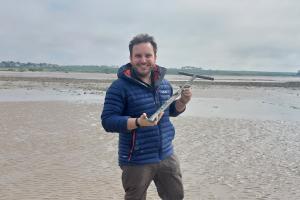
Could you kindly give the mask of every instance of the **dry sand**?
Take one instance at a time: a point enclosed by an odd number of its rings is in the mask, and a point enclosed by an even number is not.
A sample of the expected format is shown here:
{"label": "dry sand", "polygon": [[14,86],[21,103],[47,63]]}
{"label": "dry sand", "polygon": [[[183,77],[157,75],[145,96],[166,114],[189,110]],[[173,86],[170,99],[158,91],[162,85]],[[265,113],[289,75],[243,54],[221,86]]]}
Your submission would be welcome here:
{"label": "dry sand", "polygon": [[[71,76],[79,76],[79,80],[67,79],[59,80],[55,78],[41,79],[41,75],[29,80],[13,78],[12,74],[5,77],[0,75],[0,200],[23,199],[29,200],[46,199],[123,199],[123,191],[120,179],[121,171],[117,165],[117,134],[106,133],[99,123],[105,89],[109,85],[109,81],[85,81],[77,74]],[[250,87],[242,84],[238,86],[224,85],[196,85],[193,89],[193,99],[186,112],[182,116],[172,119],[176,128],[175,150],[180,159],[185,190],[185,199],[300,199],[300,87]],[[148,190],[148,199],[159,199],[153,183]]]}

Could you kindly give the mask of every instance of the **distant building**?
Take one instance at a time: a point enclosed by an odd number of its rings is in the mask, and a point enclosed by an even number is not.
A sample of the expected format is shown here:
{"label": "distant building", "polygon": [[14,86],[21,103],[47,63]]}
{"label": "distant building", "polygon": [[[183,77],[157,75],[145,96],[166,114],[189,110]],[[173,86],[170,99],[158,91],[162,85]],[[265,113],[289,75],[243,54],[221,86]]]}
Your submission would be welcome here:
{"label": "distant building", "polygon": [[202,70],[202,68],[200,67],[189,66],[185,66],[180,68],[183,70]]}

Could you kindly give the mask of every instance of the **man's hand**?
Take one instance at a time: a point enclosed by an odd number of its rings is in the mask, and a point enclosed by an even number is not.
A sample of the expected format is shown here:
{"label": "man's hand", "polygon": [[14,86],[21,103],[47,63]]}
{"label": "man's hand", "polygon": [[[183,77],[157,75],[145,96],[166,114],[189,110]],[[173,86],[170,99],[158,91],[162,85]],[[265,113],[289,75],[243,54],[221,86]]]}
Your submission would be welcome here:
{"label": "man's hand", "polygon": [[176,99],[176,103],[175,106],[177,111],[179,112],[183,112],[185,110],[186,106],[186,104],[190,101],[192,96],[191,87],[187,87],[183,89],[181,93],[181,97],[177,100]]}
{"label": "man's hand", "polygon": [[155,121],[152,122],[148,120],[147,115],[148,114],[144,113],[138,118],[128,118],[127,124],[127,128],[128,130],[132,130],[138,128],[137,124],[136,124],[137,122],[140,127],[153,126],[157,125],[162,116],[163,116],[164,112],[161,112],[155,120]]}
{"label": "man's hand", "polygon": [[182,90],[181,95],[181,97],[179,99],[180,102],[185,105],[190,101],[192,96],[191,87],[189,86],[190,87],[186,87]]}
{"label": "man's hand", "polygon": [[149,126],[153,126],[157,125],[162,116],[163,116],[164,112],[161,112],[153,122],[149,121],[146,113],[144,113],[136,120],[138,120],[138,124],[142,127]]}

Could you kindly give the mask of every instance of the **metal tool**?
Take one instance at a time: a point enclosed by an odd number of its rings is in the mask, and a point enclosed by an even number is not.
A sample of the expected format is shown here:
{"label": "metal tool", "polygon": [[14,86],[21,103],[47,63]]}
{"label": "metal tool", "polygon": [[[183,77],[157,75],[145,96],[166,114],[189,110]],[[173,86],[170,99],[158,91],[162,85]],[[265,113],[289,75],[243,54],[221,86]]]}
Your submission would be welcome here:
{"label": "metal tool", "polygon": [[191,86],[193,81],[197,78],[199,78],[209,80],[213,80],[215,79],[211,77],[194,74],[189,73],[185,72],[178,72],[178,74],[189,76],[192,76],[188,81],[184,83],[184,85],[179,88],[167,101],[166,100],[162,106],[152,115],[147,119],[148,121],[153,122],[157,119],[158,115],[169,107],[171,103],[177,99],[181,94],[182,91],[186,88],[192,87]]}

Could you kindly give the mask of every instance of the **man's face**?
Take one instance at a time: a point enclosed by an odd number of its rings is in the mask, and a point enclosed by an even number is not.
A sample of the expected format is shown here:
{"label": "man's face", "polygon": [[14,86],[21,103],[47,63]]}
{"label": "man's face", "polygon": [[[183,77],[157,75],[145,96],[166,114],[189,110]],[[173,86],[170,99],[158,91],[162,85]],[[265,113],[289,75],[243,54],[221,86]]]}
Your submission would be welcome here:
{"label": "man's face", "polygon": [[151,69],[155,66],[156,60],[156,56],[154,52],[153,45],[152,47],[151,43],[139,43],[141,44],[134,45],[132,51],[132,53],[130,59],[131,65],[136,69],[137,75],[141,77],[145,77],[149,75],[151,71]]}

